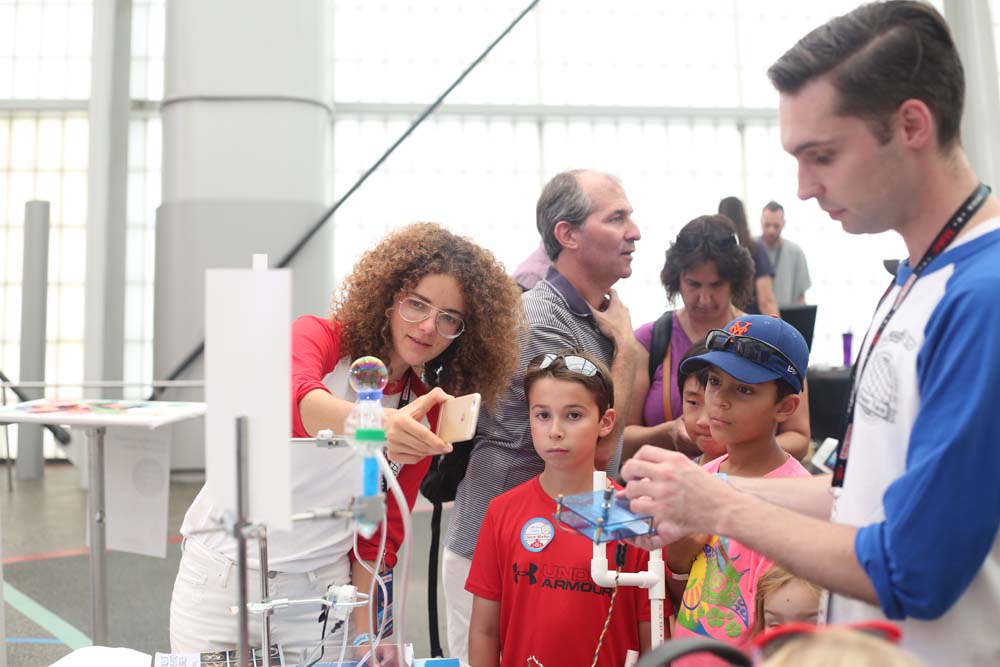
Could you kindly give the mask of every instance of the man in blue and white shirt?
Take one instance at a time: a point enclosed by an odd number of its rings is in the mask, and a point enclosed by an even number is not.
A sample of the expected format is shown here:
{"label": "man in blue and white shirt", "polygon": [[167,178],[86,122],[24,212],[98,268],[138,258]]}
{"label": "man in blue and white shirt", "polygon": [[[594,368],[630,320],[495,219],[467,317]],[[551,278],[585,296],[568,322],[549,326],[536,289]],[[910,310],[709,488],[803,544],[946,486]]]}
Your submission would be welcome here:
{"label": "man in blue and white shirt", "polygon": [[961,145],[959,130],[965,91],[962,65],[946,23],[928,3],[897,1],[867,4],[813,31],[777,61],[768,72],[780,95],[781,136],[784,147],[798,162],[799,197],[812,198],[850,233],[863,234],[892,230],[901,235],[910,254],[877,311],[862,351],[848,436],[842,444],[833,492],[829,476],[802,480],[732,479],[729,487],[671,452],[645,448],[622,468],[633,511],[655,513],[660,541],[670,541],[691,532],[728,535],[832,592],[827,618],[836,623],[888,618],[902,626],[902,645],[930,665],[1000,665],[1000,541],[1000,497],[996,394],[1000,386],[1000,203],[980,184]]}

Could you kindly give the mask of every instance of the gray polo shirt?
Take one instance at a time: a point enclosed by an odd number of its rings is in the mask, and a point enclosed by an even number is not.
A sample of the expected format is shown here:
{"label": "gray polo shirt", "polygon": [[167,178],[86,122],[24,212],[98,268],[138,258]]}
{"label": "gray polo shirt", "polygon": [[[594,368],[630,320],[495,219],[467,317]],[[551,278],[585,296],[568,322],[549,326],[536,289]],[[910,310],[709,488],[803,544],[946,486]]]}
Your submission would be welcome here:
{"label": "gray polo shirt", "polygon": [[[453,552],[471,560],[486,509],[492,499],[541,473],[545,465],[534,449],[530,433],[528,409],[522,386],[527,365],[536,355],[571,348],[589,353],[610,367],[614,353],[614,343],[599,331],[587,303],[574,287],[554,267],[550,267],[545,278],[521,297],[529,328],[521,347],[518,367],[492,411],[483,411],[480,416],[473,450],[465,477],[460,484],[446,534],[446,545]],[[622,444],[620,438],[609,466],[609,473],[617,473]]]}

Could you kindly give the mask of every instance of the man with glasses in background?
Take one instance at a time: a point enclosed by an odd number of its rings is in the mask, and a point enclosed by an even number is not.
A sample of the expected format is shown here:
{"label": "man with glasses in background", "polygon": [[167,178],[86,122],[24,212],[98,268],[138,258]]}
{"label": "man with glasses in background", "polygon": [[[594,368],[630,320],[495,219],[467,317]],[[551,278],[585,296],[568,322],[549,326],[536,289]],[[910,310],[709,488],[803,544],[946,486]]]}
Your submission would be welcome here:
{"label": "man with glasses in background", "polygon": [[[474,448],[450,518],[443,560],[443,575],[447,606],[448,642],[450,655],[467,662],[469,625],[473,596],[464,589],[482,520],[491,499],[541,473],[544,464],[533,448],[522,382],[528,362],[540,354],[570,348],[588,352],[610,367],[616,391],[615,404],[622,414],[628,414],[638,351],[628,311],[611,288],[617,281],[631,275],[632,256],[641,233],[632,218],[632,208],[619,181],[612,176],[594,171],[579,170],[558,174],[544,187],[536,206],[536,222],[552,265],[543,280],[522,296],[528,328],[520,347],[520,364],[494,408],[481,414]],[[624,420],[620,420],[610,434],[598,442],[596,467],[617,474]]]}
{"label": "man with glasses in background", "polygon": [[850,233],[899,232],[910,254],[879,306],[859,356],[846,427],[832,478],[824,477],[796,480],[714,479],[676,453],[646,447],[622,467],[633,511],[655,515],[659,536],[649,547],[692,533],[722,534],[739,541],[830,591],[826,617],[835,624],[887,618],[901,625],[902,645],[930,665],[1000,665],[1000,540],[1000,493],[995,398],[1000,376],[1000,203],[979,180],[962,148],[959,131],[965,94],[963,69],[946,23],[929,4],[899,0],[865,5],[811,32],[772,66],[768,73],[778,92],[782,145],[798,162],[799,197],[812,198]]}

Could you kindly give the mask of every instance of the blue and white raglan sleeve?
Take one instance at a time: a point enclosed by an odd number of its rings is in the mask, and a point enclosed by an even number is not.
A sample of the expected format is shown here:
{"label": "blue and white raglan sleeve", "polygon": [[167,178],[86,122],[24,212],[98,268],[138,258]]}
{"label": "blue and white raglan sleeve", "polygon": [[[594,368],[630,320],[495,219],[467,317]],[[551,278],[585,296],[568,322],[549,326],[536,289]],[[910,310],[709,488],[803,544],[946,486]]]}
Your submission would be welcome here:
{"label": "blue and white raglan sleeve", "polygon": [[1000,440],[997,436],[1000,410],[1000,277],[994,273],[948,291],[926,325],[925,341],[916,361],[921,405],[911,433],[905,473],[889,486],[883,498],[886,521],[860,528],[855,541],[855,553],[873,583],[883,612],[890,619],[935,619],[949,610],[978,574],[997,537],[1000,519]]}

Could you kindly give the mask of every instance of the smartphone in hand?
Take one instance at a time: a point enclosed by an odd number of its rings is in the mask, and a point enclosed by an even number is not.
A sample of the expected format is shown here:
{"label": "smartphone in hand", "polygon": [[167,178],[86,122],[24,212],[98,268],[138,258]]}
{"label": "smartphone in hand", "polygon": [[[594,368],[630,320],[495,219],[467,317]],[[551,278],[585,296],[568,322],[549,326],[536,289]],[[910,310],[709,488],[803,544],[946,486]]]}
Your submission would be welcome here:
{"label": "smartphone in hand", "polygon": [[436,433],[444,442],[449,443],[461,442],[471,440],[475,434],[481,402],[481,396],[478,392],[447,400],[441,404],[439,414]]}

